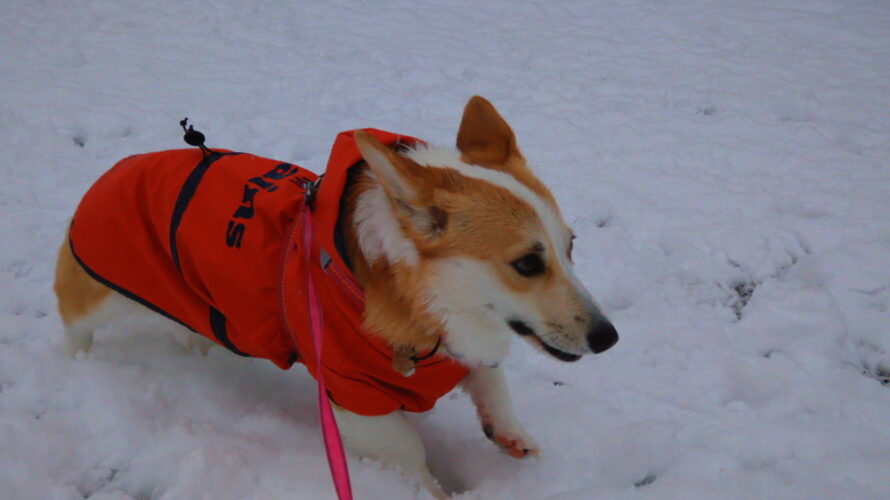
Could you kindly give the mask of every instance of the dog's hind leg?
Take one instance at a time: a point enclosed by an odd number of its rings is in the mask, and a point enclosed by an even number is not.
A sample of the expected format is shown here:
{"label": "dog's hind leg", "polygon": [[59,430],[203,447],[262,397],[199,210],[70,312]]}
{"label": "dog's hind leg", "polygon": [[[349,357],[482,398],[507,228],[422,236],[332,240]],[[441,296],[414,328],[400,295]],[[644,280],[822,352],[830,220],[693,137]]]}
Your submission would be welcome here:
{"label": "dog's hind leg", "polygon": [[83,324],[85,322],[77,322],[65,325],[65,351],[69,356],[74,357],[81,351],[88,354],[92,346],[93,340],[94,329],[91,325]]}
{"label": "dog's hind leg", "polygon": [[[58,302],[58,309],[65,328],[65,348],[68,354],[74,357],[81,351],[88,353],[92,347],[94,331],[104,325],[128,316],[141,314],[156,317],[150,310],[118,293],[92,278],[80,265],[73,256],[66,237],[59,250],[55,275],[54,289]],[[214,343],[177,323],[171,321],[164,328],[178,344],[190,351],[196,350],[205,356]]]}
{"label": "dog's hind leg", "polygon": [[67,353],[74,357],[79,351],[89,352],[92,345],[94,330],[104,324],[133,310],[133,304],[127,299],[90,277],[76,261],[71,253],[67,235],[59,250],[53,288],[57,297],[60,316],[65,327],[65,340]]}
{"label": "dog's hind leg", "polygon": [[332,404],[334,415],[346,446],[352,452],[360,456],[374,459],[386,465],[398,467],[403,474],[414,478],[437,499],[448,498],[430,471],[426,463],[426,452],[420,436],[401,411],[396,411],[387,415],[377,416],[361,416]]}

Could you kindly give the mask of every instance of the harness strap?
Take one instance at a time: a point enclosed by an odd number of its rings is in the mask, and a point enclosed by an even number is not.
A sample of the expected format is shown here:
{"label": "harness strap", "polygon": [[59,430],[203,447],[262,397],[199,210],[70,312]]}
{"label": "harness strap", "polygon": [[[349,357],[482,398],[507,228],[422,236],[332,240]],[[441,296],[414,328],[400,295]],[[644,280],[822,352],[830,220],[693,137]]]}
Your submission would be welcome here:
{"label": "harness strap", "polygon": [[[322,365],[323,319],[322,309],[311,273],[311,244],[313,232],[313,222],[311,204],[304,202],[301,210],[302,228],[301,240],[304,266],[306,270],[306,279],[304,287],[306,293],[309,327],[314,346],[316,361],[317,394],[320,424],[328,462],[335,489],[339,500],[352,500],[352,495],[347,462],[340,434],[333,414],[324,379]],[[285,320],[285,327],[294,345],[297,345],[296,336],[288,321]],[[289,254],[293,248],[293,240],[296,235],[292,233],[285,250]],[[285,300],[282,286],[282,305]]]}

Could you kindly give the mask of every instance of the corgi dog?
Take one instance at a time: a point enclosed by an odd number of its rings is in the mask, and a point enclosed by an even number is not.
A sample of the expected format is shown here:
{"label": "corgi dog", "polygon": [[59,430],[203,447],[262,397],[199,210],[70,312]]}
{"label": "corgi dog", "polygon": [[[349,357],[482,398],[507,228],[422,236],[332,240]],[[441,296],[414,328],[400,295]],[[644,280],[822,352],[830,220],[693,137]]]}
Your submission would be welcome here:
{"label": "corgi dog", "polygon": [[[500,363],[516,336],[558,361],[569,362],[610,349],[619,339],[616,330],[572,270],[573,235],[548,188],[535,176],[518,149],[513,131],[489,101],[476,95],[466,104],[453,149],[381,138],[390,136],[364,131],[350,132],[347,138],[359,161],[347,165],[332,209],[339,241],[338,249],[311,249],[315,276],[323,276],[329,265],[339,274],[350,275],[363,295],[356,339],[371,339],[386,366],[349,365],[357,373],[436,385],[439,368],[451,378],[439,385],[445,393],[458,383],[474,402],[484,435],[511,457],[537,456],[540,448],[516,417]],[[136,242],[171,241],[162,258],[174,261],[150,264],[147,257],[129,255],[121,263],[123,274],[153,265],[164,266],[166,290],[186,290],[185,281],[194,282],[191,267],[220,267],[213,258],[198,259],[176,227],[191,226],[177,211],[184,206],[183,198],[200,197],[216,171],[225,173],[225,162],[238,153],[212,153],[195,157],[199,162],[176,193],[176,206],[157,208],[164,215],[172,210],[174,223],[164,223],[160,238],[143,237],[149,226],[138,222],[115,226],[114,241],[101,236],[113,229],[98,227],[79,211],[59,252],[54,286],[69,352],[90,351],[94,329],[134,309],[163,314],[198,332],[189,338],[204,351],[215,342],[243,355],[258,355],[236,335],[238,312],[215,303],[191,321],[157,305],[166,300],[163,290],[154,300],[146,300],[85,263],[84,254],[123,238]],[[377,405],[361,386],[337,386],[335,381],[328,384],[335,417],[348,450],[401,469],[438,498],[448,497],[428,468],[423,443],[402,412],[428,410],[440,393],[417,405],[413,386]],[[243,222],[220,222],[219,241],[226,255],[236,255],[249,245],[256,229],[242,223],[266,202],[294,187],[286,184],[287,176],[311,175],[291,165],[276,162],[265,175],[251,178],[234,196],[237,210],[225,214]],[[207,294],[180,291],[170,303],[193,302],[206,308]],[[183,217],[197,218],[196,229],[217,238],[196,208],[188,208]],[[256,322],[279,338],[279,322],[263,317]],[[125,164],[106,173],[121,179],[129,174]],[[284,287],[282,304],[303,292]],[[321,183],[320,191],[337,176],[328,172]],[[106,205],[101,213],[117,213],[123,208]],[[285,369],[295,359],[274,358]],[[148,202],[132,205],[139,210],[153,210]],[[236,291],[244,282],[224,282]],[[164,169],[159,155],[151,168]],[[339,331],[325,331],[334,343]],[[307,354],[294,347],[296,360]],[[268,315],[274,315],[278,304],[271,304]],[[357,363],[332,358],[329,363]],[[379,390],[369,381],[367,392]]]}

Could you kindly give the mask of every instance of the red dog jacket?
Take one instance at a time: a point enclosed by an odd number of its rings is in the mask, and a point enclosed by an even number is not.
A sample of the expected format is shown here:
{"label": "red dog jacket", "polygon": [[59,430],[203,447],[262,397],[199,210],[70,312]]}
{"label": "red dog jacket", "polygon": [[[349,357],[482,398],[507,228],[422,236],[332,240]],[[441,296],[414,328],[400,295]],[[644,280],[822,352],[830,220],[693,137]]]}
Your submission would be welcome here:
{"label": "red dog jacket", "polygon": [[[306,183],[319,180],[314,173],[294,165],[246,154],[217,150],[205,156],[198,149],[172,150],[132,156],[120,161],[92,186],[77,208],[70,231],[70,246],[75,259],[97,281],[241,355],[269,359],[284,370],[305,357],[315,361],[307,321],[306,300],[300,285],[311,272],[323,307],[324,323],[323,371],[330,397],[339,405],[361,415],[383,415],[400,408],[410,411],[427,411],[468,373],[465,367],[441,355],[418,362],[415,373],[407,378],[392,369],[392,350],[383,340],[362,328],[363,294],[334,245],[335,229],[348,169],[362,160],[351,131],[337,136],[321,183],[312,203],[315,228],[312,248],[300,248],[291,242],[291,234],[299,234]],[[416,139],[376,130],[366,129],[387,146],[416,143]],[[310,269],[306,269],[298,254],[309,251]],[[315,362],[306,363],[307,369],[316,377]],[[285,323],[297,334],[295,342],[285,329]]]}

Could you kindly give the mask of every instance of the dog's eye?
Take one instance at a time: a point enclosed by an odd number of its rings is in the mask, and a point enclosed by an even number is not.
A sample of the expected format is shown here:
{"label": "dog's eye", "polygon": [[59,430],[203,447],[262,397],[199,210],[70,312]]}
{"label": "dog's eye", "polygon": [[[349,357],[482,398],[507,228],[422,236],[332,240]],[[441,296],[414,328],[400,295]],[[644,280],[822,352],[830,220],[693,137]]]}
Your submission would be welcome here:
{"label": "dog's eye", "polygon": [[510,263],[519,274],[525,277],[529,277],[541,274],[544,270],[544,265],[543,261],[539,255],[534,253],[530,253]]}

